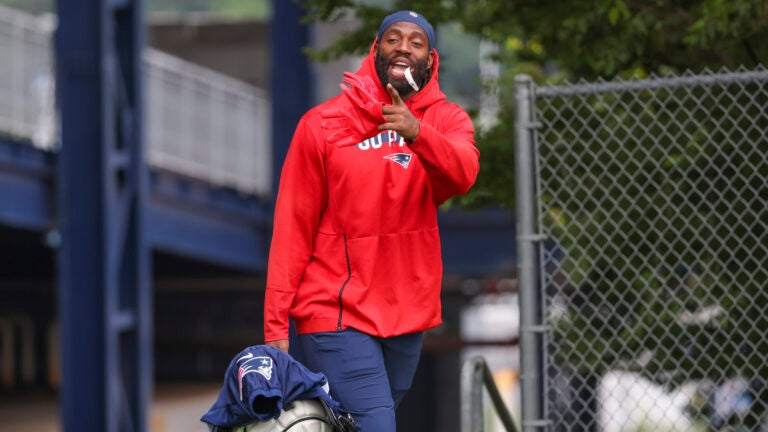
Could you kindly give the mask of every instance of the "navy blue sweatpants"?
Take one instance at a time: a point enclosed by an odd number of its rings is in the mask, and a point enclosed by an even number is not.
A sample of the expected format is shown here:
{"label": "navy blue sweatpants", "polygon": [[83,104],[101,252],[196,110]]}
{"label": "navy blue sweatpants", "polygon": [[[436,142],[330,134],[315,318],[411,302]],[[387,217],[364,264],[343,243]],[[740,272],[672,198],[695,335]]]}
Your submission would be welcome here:
{"label": "navy blue sweatpants", "polygon": [[304,363],[310,370],[324,373],[330,384],[331,396],[342,404],[344,409],[352,414],[361,432],[396,432],[395,410],[410,387],[418,365],[422,345],[423,333],[416,333],[388,338],[373,337],[352,329],[348,329],[340,332],[328,332],[299,335]]}

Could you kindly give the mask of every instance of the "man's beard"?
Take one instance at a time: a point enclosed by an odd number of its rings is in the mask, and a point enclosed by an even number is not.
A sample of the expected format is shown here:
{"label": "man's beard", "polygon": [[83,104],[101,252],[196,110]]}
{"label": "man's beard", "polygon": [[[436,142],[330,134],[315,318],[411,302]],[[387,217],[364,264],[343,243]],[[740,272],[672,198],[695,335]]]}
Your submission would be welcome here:
{"label": "man's beard", "polygon": [[[375,58],[376,71],[382,85],[386,88],[387,84],[391,83],[398,92],[401,97],[405,97],[415,92],[405,78],[397,79],[390,81],[390,77],[388,73],[389,66],[393,57],[385,58],[377,51]],[[424,87],[430,78],[430,71],[428,68],[427,58],[421,61],[414,60],[411,72],[414,79],[420,89]]]}

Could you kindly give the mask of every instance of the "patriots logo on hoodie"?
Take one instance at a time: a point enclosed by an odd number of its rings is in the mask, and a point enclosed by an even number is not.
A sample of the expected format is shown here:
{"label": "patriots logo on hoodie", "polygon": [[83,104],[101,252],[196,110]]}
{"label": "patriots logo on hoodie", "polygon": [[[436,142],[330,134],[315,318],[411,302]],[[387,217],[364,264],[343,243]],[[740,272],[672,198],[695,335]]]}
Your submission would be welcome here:
{"label": "patriots logo on hoodie", "polygon": [[412,154],[400,153],[396,153],[384,156],[385,159],[388,159],[400,165],[405,169],[407,169],[412,157]]}

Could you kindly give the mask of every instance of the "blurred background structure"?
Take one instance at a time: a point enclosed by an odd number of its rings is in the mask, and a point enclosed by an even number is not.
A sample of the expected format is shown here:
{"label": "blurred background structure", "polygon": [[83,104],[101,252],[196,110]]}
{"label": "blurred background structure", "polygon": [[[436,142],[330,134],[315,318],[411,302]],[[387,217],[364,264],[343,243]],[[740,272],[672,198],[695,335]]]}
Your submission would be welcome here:
{"label": "blurred background structure", "polygon": [[[164,2],[115,1],[6,1],[0,10],[0,294],[0,430],[49,431],[66,430],[131,431],[202,431],[198,419],[214,400],[231,357],[246,346],[262,343],[262,299],[275,184],[293,129],[304,109],[336,93],[342,70],[356,70],[360,58],[351,56],[329,63],[312,63],[301,50],[308,45],[321,45],[357,22],[306,25],[299,22],[302,12],[293,1],[253,2],[247,17],[196,11],[192,2],[162,11]],[[475,297],[490,292],[487,302],[514,287],[508,281],[514,274],[514,223],[509,210],[491,209],[474,212],[447,210],[441,213],[445,268],[445,324],[429,334],[415,385],[400,412],[401,431],[453,430],[458,426],[459,366],[467,345],[515,345],[513,331],[492,340],[465,335],[459,327],[463,308]],[[463,90],[466,104],[479,99],[479,89]]]}
{"label": "blurred background structure", "polygon": [[[768,25],[768,9],[764,0],[637,2],[621,0],[531,2],[399,0],[365,1],[306,0],[315,7],[302,12],[294,1],[149,0],[139,15],[134,1],[81,1],[99,12],[83,22],[74,1],[55,4],[50,0],[1,0],[0,35],[0,430],[56,431],[68,420],[90,426],[109,418],[116,430],[189,431],[212,402],[229,359],[246,345],[261,343],[261,307],[274,185],[295,123],[306,108],[336,93],[342,71],[356,69],[386,8],[411,7],[422,12],[436,25],[441,56],[441,87],[475,116],[482,170],[473,191],[440,211],[445,267],[443,298],[445,324],[428,333],[416,381],[399,412],[398,431],[455,431],[459,429],[459,369],[468,356],[485,356],[504,399],[524,431],[768,431],[768,205]],[[487,403],[484,431],[502,430]],[[61,387],[74,376],[78,387]]]}

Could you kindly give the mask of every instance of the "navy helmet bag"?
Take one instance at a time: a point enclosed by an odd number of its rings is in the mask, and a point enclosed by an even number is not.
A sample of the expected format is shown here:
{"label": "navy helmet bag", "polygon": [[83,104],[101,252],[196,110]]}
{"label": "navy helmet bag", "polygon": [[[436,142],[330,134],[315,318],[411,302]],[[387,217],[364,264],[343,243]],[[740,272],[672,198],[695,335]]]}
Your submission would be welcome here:
{"label": "navy helmet bag", "polygon": [[[209,425],[212,431],[243,430],[252,430],[251,426],[258,427],[259,423],[275,432],[289,429],[275,429],[279,425],[301,423],[302,418],[313,418],[329,425],[328,431],[356,431],[350,417],[342,415],[339,403],[330,397],[328,381],[323,374],[311,372],[287,353],[271,346],[258,345],[246,348],[233,358],[225,374],[223,386],[216,401],[206,414],[200,419]],[[291,431],[300,431],[291,427]]]}

